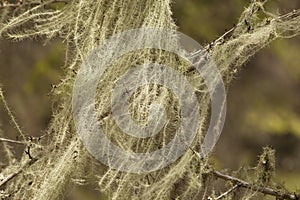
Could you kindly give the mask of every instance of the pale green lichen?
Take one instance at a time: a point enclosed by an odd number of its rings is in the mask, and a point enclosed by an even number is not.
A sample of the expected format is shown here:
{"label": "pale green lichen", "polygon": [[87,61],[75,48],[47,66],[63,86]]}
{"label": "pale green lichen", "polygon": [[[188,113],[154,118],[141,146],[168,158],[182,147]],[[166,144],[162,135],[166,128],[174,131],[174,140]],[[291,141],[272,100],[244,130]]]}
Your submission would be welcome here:
{"label": "pale green lichen", "polygon": [[[4,16],[4,11],[0,28],[0,36],[18,40],[30,37],[44,37],[48,40],[57,36],[62,38],[67,47],[65,68],[66,72],[66,77],[59,85],[55,87],[52,94],[57,106],[53,109],[53,117],[46,134],[38,143],[44,147],[36,146],[31,147],[35,161],[28,164],[28,155],[24,155],[20,163],[8,166],[6,170],[8,174],[18,168],[22,167],[22,172],[5,185],[5,194],[10,194],[12,199],[42,199],[49,200],[65,198],[69,189],[78,184],[77,180],[91,180],[99,182],[99,189],[113,199],[197,199],[207,193],[213,194],[214,180],[209,174],[210,169],[207,158],[202,160],[192,151],[188,151],[176,162],[161,170],[141,175],[127,173],[114,170],[100,164],[89,155],[77,137],[72,119],[71,96],[73,82],[80,65],[94,47],[113,34],[134,28],[145,27],[156,27],[176,29],[172,16],[169,0],[74,0],[55,9],[41,4],[20,12],[17,16],[12,17]],[[231,36],[218,41],[210,46],[209,51],[220,70],[227,86],[235,73],[251,56],[277,38],[292,37],[300,33],[300,21],[299,12],[281,17],[268,17],[268,24],[256,15],[262,3],[254,1],[244,12]],[[200,128],[192,148],[198,150],[207,124],[210,102],[201,77],[173,55],[165,52],[160,52],[154,56],[156,61],[170,64],[185,74],[195,88],[199,89],[198,99],[201,103],[201,118],[199,122]],[[174,119],[163,135],[157,138],[157,142],[120,137],[119,131],[113,122],[110,114],[107,110],[109,102],[99,102],[97,107],[105,128],[111,130],[107,134],[114,138],[115,142],[127,148],[143,151],[157,148],[157,143],[169,140],[178,122],[177,113],[170,109],[170,114]],[[135,120],[143,123],[147,115],[147,107],[154,99],[158,99],[176,108],[177,104],[171,93],[156,86],[152,86],[136,93],[132,101],[132,112]],[[152,59],[151,51],[146,50],[119,60],[111,69],[106,71],[103,78],[104,82],[99,83],[98,99],[109,99],[113,83],[105,80],[115,80],[133,64],[146,62]],[[247,199],[252,199],[253,192],[248,191],[240,198]],[[264,184],[269,180],[262,179]],[[154,97],[158,93],[159,97]]]}

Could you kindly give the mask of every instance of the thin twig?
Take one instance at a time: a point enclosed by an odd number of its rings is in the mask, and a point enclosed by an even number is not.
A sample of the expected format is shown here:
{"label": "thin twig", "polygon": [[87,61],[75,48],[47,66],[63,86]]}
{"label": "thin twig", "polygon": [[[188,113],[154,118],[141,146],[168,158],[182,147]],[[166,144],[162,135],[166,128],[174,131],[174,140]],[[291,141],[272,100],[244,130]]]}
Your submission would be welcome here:
{"label": "thin twig", "polygon": [[234,31],[236,27],[235,26],[231,28],[231,29],[227,31],[221,36],[214,41],[213,40],[213,44],[215,44],[221,41],[229,35]]}
{"label": "thin twig", "polygon": [[225,197],[233,191],[239,187],[239,184],[234,185],[232,188],[231,188],[225,192],[223,193],[219,196],[214,199],[214,200],[218,200],[224,198]]}
{"label": "thin twig", "polygon": [[5,179],[1,180],[0,184],[0,188],[5,184],[15,177],[16,176],[22,172],[23,168],[18,169],[16,172],[15,172],[7,176]]}
{"label": "thin twig", "polygon": [[27,150],[25,150],[25,154],[28,155],[29,159],[32,160],[33,158],[30,151],[30,146],[27,146]]}
{"label": "thin twig", "polygon": [[2,3],[4,4],[0,5],[0,9],[7,8],[18,8],[24,6],[35,6],[45,4],[45,5],[53,3],[64,3],[66,4],[70,2],[69,0],[51,0],[53,1],[45,2],[41,1],[29,2],[24,3],[20,4],[21,3],[11,4],[13,3],[6,4]]}
{"label": "thin twig", "polygon": [[19,144],[26,145],[26,143],[25,142],[13,140],[4,138],[0,138],[1,143],[2,142],[6,142],[10,143]]}
{"label": "thin twig", "polygon": [[[253,191],[257,191],[264,194],[273,196],[277,198],[278,199],[297,200],[299,200],[299,195],[293,194],[289,192],[283,193],[277,190],[271,188],[259,186],[245,181],[235,177],[221,173],[221,172],[214,170],[211,173],[218,178],[228,181],[241,187],[249,189]],[[201,156],[199,156],[200,154],[192,148],[190,146],[190,150],[200,159],[201,159]]]}
{"label": "thin twig", "polygon": [[[293,18],[295,18],[300,15],[300,9],[296,9],[298,10],[294,10],[291,12],[287,13],[280,16],[273,16],[273,19],[271,20],[283,20],[283,19],[287,20]],[[219,42],[224,40],[226,37],[230,36],[231,32],[232,34],[235,29],[236,29],[236,25],[234,25],[231,29],[227,31],[222,35],[206,46],[205,49],[210,49],[211,47],[212,46]],[[201,51],[198,51],[194,53],[198,53]]]}
{"label": "thin twig", "polygon": [[2,101],[7,112],[12,121],[15,126],[15,127],[21,136],[24,141],[26,141],[26,139],[25,134],[24,134],[16,120],[16,119],[9,107],[7,102],[3,94],[3,92],[0,88],[0,102],[2,99]]}
{"label": "thin twig", "polygon": [[229,181],[233,183],[238,185],[238,186],[260,192],[264,194],[273,196],[277,198],[278,199],[297,200],[300,198],[295,194],[287,193],[282,193],[279,191],[271,188],[259,186],[254,184],[252,184],[238,178],[228,175],[222,173],[218,171],[212,171],[213,175],[214,175],[219,178],[224,180]]}
{"label": "thin twig", "polygon": [[22,172],[24,168],[29,166],[35,163],[38,159],[32,159],[30,160],[29,160],[22,166],[16,171],[12,173],[2,180],[0,182],[0,188],[10,181],[11,180]]}

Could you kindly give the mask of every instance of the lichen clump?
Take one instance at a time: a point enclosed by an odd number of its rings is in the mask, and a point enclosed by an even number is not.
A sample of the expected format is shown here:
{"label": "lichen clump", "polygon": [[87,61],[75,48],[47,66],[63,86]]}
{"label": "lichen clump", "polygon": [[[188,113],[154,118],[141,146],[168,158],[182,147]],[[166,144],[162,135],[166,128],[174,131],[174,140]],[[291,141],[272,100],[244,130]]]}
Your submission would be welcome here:
{"label": "lichen clump", "polygon": [[[89,184],[97,187],[111,199],[193,199],[204,196],[213,188],[215,179],[209,175],[211,167],[207,159],[200,159],[195,152],[200,151],[201,142],[208,123],[210,102],[208,93],[200,75],[171,53],[159,51],[146,50],[137,52],[122,58],[104,73],[103,80],[99,82],[97,109],[99,113],[99,122],[108,131],[107,135],[117,144],[135,151],[150,151],[160,148],[172,138],[180,120],[178,101],[171,91],[157,85],[152,85],[139,89],[132,97],[130,111],[135,121],[142,124],[146,121],[150,104],[154,101],[161,101],[166,107],[171,121],[160,134],[152,140],[148,139],[138,139],[126,136],[117,127],[114,123],[109,109],[109,100],[114,81],[131,67],[151,61],[169,64],[182,73],[199,92],[197,96],[201,106],[201,118],[199,122],[199,129],[191,150],[187,151],[178,161],[163,169],[147,174],[133,174],[111,169],[95,160],[85,149],[77,136],[72,117],[72,88],[76,74],[84,60],[94,48],[111,35],[135,28],[148,27],[176,29],[170,6],[170,0],[70,0],[56,6],[51,6],[51,1],[44,1],[40,4],[36,4],[17,11],[15,16],[11,16],[6,8],[2,13],[2,20],[0,24],[0,36],[16,40],[21,40],[27,38],[39,38],[48,40],[60,37],[66,46],[65,77],[63,81],[53,89],[52,94],[55,104],[52,120],[45,135],[41,140],[33,141],[36,145],[31,145],[29,140],[31,160],[25,152],[20,162],[12,163],[1,173],[8,175],[22,169],[13,179],[5,184],[5,193],[1,196],[13,199],[53,200],[66,198],[73,187],[82,184]],[[294,36],[300,33],[300,17],[296,13],[280,17],[268,15],[262,8],[263,4],[258,1],[253,1],[249,7],[245,10],[232,32],[207,46],[209,52],[219,68],[224,82],[228,85],[236,72],[251,56],[277,38]],[[272,153],[268,153],[262,157],[260,181],[264,184],[269,182],[269,168],[273,169]],[[248,192],[243,198],[248,198],[253,193]],[[263,160],[267,160],[267,171]]]}

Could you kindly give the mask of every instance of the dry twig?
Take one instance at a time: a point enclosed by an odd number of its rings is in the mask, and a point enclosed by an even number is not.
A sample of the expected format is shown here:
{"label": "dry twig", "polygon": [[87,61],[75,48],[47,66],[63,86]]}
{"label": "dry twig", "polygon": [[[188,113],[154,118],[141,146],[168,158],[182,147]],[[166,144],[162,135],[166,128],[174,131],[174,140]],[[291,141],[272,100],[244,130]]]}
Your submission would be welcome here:
{"label": "dry twig", "polygon": [[1,143],[2,142],[6,142],[10,143],[19,144],[25,145],[27,144],[21,141],[18,141],[4,138],[0,138]]}
{"label": "dry twig", "polygon": [[239,187],[239,184],[234,185],[232,188],[231,188],[217,197],[213,200],[218,200],[224,198],[232,192]]}
{"label": "dry twig", "polygon": [[288,193],[282,193],[282,192],[275,189],[260,186],[253,184],[250,183],[235,177],[221,173],[221,172],[215,170],[211,172],[213,173],[212,174],[217,177],[224,180],[229,181],[241,187],[253,190],[253,191],[257,191],[267,195],[270,195],[275,197],[278,199],[297,200],[299,199],[299,196],[295,194]]}

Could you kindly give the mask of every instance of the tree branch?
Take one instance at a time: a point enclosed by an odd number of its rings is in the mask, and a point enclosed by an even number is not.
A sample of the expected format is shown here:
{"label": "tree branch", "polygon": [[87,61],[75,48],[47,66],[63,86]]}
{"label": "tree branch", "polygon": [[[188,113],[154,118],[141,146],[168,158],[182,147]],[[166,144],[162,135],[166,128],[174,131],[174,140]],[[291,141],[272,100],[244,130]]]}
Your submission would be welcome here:
{"label": "tree branch", "polygon": [[16,172],[15,172],[9,175],[4,179],[0,181],[0,188],[5,184],[11,180],[16,176],[22,172],[23,168],[18,169]]}
{"label": "tree branch", "polygon": [[2,142],[6,142],[10,143],[19,144],[25,145],[27,144],[21,141],[18,141],[4,138],[0,138],[1,143]]}
{"label": "tree branch", "polygon": [[38,159],[39,158],[33,158],[35,159],[31,159],[29,160],[16,171],[12,173],[2,180],[0,180],[0,188],[10,181],[11,180],[22,172],[24,168],[25,168],[35,163]]}
{"label": "tree branch", "polygon": [[[210,173],[213,175],[217,177],[226,181],[230,181],[232,183],[236,185],[237,186],[235,186],[219,196],[217,199],[221,199],[222,198],[226,195],[230,193],[238,187],[241,187],[249,189],[253,191],[257,191],[264,194],[273,196],[277,198],[278,199],[297,200],[300,200],[300,196],[294,193],[295,194],[289,193],[291,192],[282,193],[282,192],[271,188],[259,186],[240,179],[229,175],[227,175],[215,170],[214,170]],[[193,148],[189,147],[190,150],[200,159],[202,158],[200,154],[195,150]]]}
{"label": "tree branch", "polygon": [[214,199],[214,200],[218,200],[224,198],[229,194],[239,187],[239,184],[234,185],[232,188],[231,188],[225,192],[223,193],[219,196]]}
{"label": "tree branch", "polygon": [[224,174],[218,171],[214,170],[213,172],[212,170],[212,174],[217,177],[224,180],[229,181],[241,187],[253,190],[253,191],[257,191],[267,195],[270,195],[275,197],[278,199],[297,200],[299,199],[299,196],[295,194],[287,193],[282,193],[279,191],[271,188],[259,186],[249,183],[245,181],[229,175]]}

